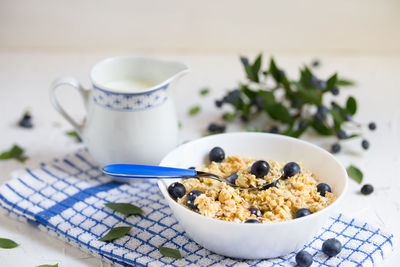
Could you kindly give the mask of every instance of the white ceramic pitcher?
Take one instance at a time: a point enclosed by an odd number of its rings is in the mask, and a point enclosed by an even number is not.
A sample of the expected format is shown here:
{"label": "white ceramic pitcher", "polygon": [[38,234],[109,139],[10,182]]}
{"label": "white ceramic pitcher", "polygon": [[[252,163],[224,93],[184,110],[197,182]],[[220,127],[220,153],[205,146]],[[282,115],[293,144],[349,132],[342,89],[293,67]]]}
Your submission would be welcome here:
{"label": "white ceramic pitcher", "polygon": [[[84,89],[77,80],[69,77],[61,77],[53,82],[50,93],[51,101],[56,110],[74,126],[88,148],[90,153],[100,166],[116,163],[158,164],[164,155],[177,145],[178,124],[171,93],[175,81],[188,72],[188,67],[182,63],[170,61],[165,61],[147,57],[130,55],[113,57],[102,60],[93,67],[90,74],[93,89]],[[55,94],[56,89],[63,85],[69,85],[77,89],[83,97],[87,114],[84,124],[80,124],[67,114],[60,104]]]}

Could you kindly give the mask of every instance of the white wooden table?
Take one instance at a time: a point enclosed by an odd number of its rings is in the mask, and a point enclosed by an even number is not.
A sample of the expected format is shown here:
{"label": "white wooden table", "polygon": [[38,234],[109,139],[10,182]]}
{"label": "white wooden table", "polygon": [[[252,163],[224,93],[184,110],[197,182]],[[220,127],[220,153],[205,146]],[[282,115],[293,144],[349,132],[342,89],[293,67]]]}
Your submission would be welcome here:
{"label": "white wooden table", "polygon": [[[376,191],[370,196],[359,195],[360,186],[351,180],[342,210],[347,216],[353,216],[384,228],[395,235],[396,242],[400,234],[400,199],[399,195],[400,185],[400,139],[400,57],[348,56],[320,56],[323,65],[316,72],[324,77],[336,71],[344,76],[357,80],[357,88],[342,90],[340,97],[343,101],[345,95],[349,94],[355,95],[359,101],[359,112],[356,120],[362,122],[377,121],[378,129],[374,133],[366,131],[366,135],[371,144],[370,150],[363,154],[359,141],[350,142],[338,157],[346,165],[353,163],[364,170],[365,181],[374,185]],[[66,74],[76,77],[86,86],[90,85],[88,75],[90,67],[101,58],[122,53],[58,53],[0,52],[0,150],[8,149],[14,142],[25,148],[30,159],[24,165],[14,161],[0,161],[0,178],[2,183],[9,179],[10,172],[27,166],[34,167],[40,162],[47,161],[73,151],[81,146],[63,133],[71,128],[50,105],[48,94],[49,85],[55,77]],[[207,125],[222,113],[214,107],[214,99],[223,95],[226,89],[234,87],[244,75],[236,54],[152,54],[156,56],[180,60],[191,66],[191,73],[182,79],[175,93],[175,102],[179,118],[183,126],[181,130],[181,141],[190,140],[200,137]],[[110,265],[40,231],[34,227],[0,215],[0,237],[10,238],[21,244],[18,248],[0,251],[1,266],[32,266],[59,263],[59,266],[108,266]],[[288,75],[297,75],[297,69],[301,64],[310,62],[312,56],[286,55],[276,55],[277,62],[287,71]],[[83,117],[83,110],[76,91],[64,92],[66,107],[79,117]],[[26,108],[30,108],[35,126],[31,131],[14,126]],[[397,247],[393,256],[386,261],[384,266],[397,266],[400,261],[400,251]],[[195,117],[188,116],[187,111],[193,104],[200,104],[203,110]],[[200,97],[198,91],[201,86],[210,86],[211,94],[206,97]],[[332,143],[333,139],[316,139],[310,136],[310,139],[325,147]]]}

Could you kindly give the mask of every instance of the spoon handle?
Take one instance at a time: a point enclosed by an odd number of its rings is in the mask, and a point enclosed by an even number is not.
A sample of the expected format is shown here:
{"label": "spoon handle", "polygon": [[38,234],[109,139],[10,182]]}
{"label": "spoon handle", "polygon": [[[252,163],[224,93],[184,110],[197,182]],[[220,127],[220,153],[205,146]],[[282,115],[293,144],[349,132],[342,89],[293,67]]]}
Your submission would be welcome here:
{"label": "spoon handle", "polygon": [[196,176],[196,170],[190,169],[186,169],[176,168],[157,166],[146,165],[124,164],[112,164],[106,166],[102,169],[103,173],[115,177],[129,178],[146,179],[156,179],[160,178],[164,179],[184,177],[191,176]]}

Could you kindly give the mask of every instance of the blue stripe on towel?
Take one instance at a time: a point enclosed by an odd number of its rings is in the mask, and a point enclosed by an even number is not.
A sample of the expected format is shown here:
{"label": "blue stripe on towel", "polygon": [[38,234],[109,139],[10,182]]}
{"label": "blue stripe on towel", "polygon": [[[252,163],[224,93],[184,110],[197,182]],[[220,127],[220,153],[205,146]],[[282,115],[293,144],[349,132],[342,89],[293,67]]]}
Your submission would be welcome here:
{"label": "blue stripe on towel", "polygon": [[35,218],[43,224],[47,225],[50,218],[61,213],[65,210],[72,207],[76,203],[94,195],[100,192],[108,191],[117,187],[123,183],[115,182],[108,182],[110,183],[103,184],[85,189],[57,203],[51,207],[36,214]]}

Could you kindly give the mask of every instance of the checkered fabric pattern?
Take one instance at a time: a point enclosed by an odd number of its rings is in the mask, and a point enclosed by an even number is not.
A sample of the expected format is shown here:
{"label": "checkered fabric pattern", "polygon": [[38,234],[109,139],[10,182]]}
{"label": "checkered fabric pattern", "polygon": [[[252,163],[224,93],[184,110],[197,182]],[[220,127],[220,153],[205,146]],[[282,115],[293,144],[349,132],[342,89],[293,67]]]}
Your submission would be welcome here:
{"label": "checkered fabric pattern", "polygon": [[[217,255],[203,248],[193,241],[187,238],[163,198],[155,182],[146,182],[130,184],[118,183],[101,174],[98,168],[91,159],[85,149],[61,159],[56,159],[52,162],[44,163],[37,169],[27,169],[14,173],[12,179],[0,187],[0,205],[3,211],[16,218],[33,224],[45,231],[91,254],[118,265],[125,266],[189,266],[246,266],[250,265],[265,266],[295,266],[295,252],[280,258],[261,260],[238,260]],[[303,248],[313,255],[314,266],[371,266],[381,261],[391,253],[393,248],[393,236],[367,224],[340,214],[330,218],[326,226]],[[141,207],[145,212],[145,216],[125,216],[114,212],[103,205],[109,202],[129,202]],[[109,243],[96,241],[112,228],[121,225],[134,225],[128,235]],[[342,242],[343,248],[338,256],[329,258],[322,253],[321,248],[323,241],[333,236]],[[179,260],[163,257],[158,250],[158,245],[179,249],[184,258]]]}

